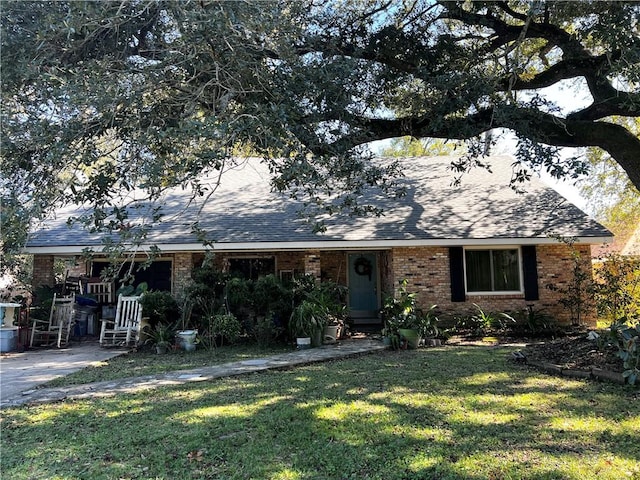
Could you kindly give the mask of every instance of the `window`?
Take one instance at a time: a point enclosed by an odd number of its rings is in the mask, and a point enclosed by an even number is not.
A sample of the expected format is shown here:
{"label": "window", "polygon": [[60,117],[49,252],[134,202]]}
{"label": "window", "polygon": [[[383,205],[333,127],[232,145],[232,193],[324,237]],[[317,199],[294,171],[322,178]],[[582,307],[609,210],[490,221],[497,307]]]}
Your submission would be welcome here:
{"label": "window", "polygon": [[[143,282],[147,283],[149,290],[162,291],[166,291],[171,292],[172,278],[172,264],[171,260],[161,260],[155,260],[144,269],[140,269],[141,262],[136,260],[136,264],[133,269],[134,278],[133,285],[137,286]],[[99,261],[93,262],[91,273],[92,277],[100,277],[103,270],[109,266],[109,262],[104,262]],[[118,277],[119,280],[124,279],[124,274],[128,271],[129,263],[127,263],[120,270]],[[117,287],[121,286],[118,281]]]}
{"label": "window", "polygon": [[256,280],[262,276],[275,273],[275,257],[268,257],[266,258],[229,258],[229,271],[232,275],[247,279]]}
{"label": "window", "polygon": [[280,280],[284,282],[292,282],[295,278],[295,274],[294,270],[280,270],[279,272],[280,276]]}
{"label": "window", "polygon": [[466,290],[471,293],[488,292],[521,292],[521,273],[519,249],[465,249],[465,260]]}

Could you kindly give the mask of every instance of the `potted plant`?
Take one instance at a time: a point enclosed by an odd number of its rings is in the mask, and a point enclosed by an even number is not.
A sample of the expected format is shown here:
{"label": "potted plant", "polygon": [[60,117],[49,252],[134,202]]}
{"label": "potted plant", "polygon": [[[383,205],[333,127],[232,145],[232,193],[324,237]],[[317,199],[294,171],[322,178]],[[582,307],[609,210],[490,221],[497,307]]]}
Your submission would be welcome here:
{"label": "potted plant", "polygon": [[441,340],[437,338],[439,334],[439,330],[437,324],[439,320],[435,313],[436,305],[432,305],[427,311],[420,311],[419,326],[422,336],[427,344],[430,346],[438,346],[441,344]]}
{"label": "potted plant", "polygon": [[190,326],[190,321],[194,303],[191,298],[185,296],[181,303],[179,310],[180,316],[179,322],[180,328],[176,333],[176,338],[178,339],[178,343],[181,348],[186,351],[194,351],[196,347],[198,330],[189,328]]}
{"label": "potted plant", "polygon": [[346,287],[331,281],[317,283],[315,278],[308,276],[298,279],[293,298],[299,301],[297,309],[305,302],[313,305],[313,309],[308,305],[304,305],[306,309],[313,310],[312,315],[315,320],[315,325],[311,336],[313,345],[318,346],[322,343],[335,343],[340,336],[344,327]]}
{"label": "potted plant", "polygon": [[387,342],[391,344],[391,340],[395,335],[404,338],[408,343],[410,337],[412,345],[419,343],[419,335],[417,331],[413,329],[416,320],[416,313],[417,307],[415,298],[416,294],[407,292],[407,280],[402,280],[397,295],[390,295],[385,298],[382,311],[383,320],[385,325],[384,332],[388,338]]}
{"label": "potted plant", "polygon": [[397,330],[400,337],[401,341],[405,343],[407,348],[412,349],[417,349],[422,340],[422,337],[420,329],[417,323],[417,318],[414,314],[403,318],[399,324]]}
{"label": "potted plant", "polygon": [[385,323],[385,333],[389,336],[399,335],[401,341],[409,348],[417,348],[420,344],[423,337],[436,337],[438,332],[436,324],[438,320],[434,311],[436,307],[435,305],[424,313],[418,306],[416,300],[416,294],[407,292],[407,280],[403,280],[396,296],[389,296],[385,300],[382,312]]}
{"label": "potted plant", "polygon": [[346,287],[342,286],[330,281],[325,281],[316,286],[310,293],[309,296],[325,313],[325,324],[322,337],[322,343],[335,343],[341,336],[344,325],[345,312],[346,308],[344,300],[346,296]]}
{"label": "potted plant", "polygon": [[331,344],[334,343],[341,337],[344,326],[344,320],[340,318],[336,317],[329,317],[328,321],[324,328],[322,338],[323,343]]}
{"label": "potted plant", "polygon": [[303,349],[310,348],[311,344],[318,346],[321,341],[321,335],[326,323],[326,312],[321,306],[308,299],[306,299],[294,308],[289,321],[289,329],[292,337],[296,338],[297,345],[299,349]]}
{"label": "potted plant", "polygon": [[172,325],[165,323],[159,323],[152,327],[145,327],[148,340],[150,342],[155,346],[157,355],[166,353],[174,337],[174,329]]}
{"label": "potted plant", "polygon": [[144,339],[158,324],[163,323],[167,324],[175,322],[178,314],[178,309],[177,302],[169,292],[163,291],[145,291],[140,297],[138,301],[142,306],[142,317],[140,326],[141,334],[140,338]]}

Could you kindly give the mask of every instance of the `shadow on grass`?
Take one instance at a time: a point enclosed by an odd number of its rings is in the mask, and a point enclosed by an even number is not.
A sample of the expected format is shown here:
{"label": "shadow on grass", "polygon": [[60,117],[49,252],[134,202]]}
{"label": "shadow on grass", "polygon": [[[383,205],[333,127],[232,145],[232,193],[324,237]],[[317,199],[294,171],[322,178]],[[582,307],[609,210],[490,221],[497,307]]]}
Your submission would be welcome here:
{"label": "shadow on grass", "polygon": [[40,478],[57,476],[74,478],[381,478],[390,479],[411,478],[616,478],[628,471],[640,454],[640,411],[637,403],[630,402],[633,393],[617,386],[546,376],[510,364],[506,359],[507,349],[454,348],[391,352],[279,371],[273,371],[109,398],[3,411],[2,427],[3,447],[2,478]]}

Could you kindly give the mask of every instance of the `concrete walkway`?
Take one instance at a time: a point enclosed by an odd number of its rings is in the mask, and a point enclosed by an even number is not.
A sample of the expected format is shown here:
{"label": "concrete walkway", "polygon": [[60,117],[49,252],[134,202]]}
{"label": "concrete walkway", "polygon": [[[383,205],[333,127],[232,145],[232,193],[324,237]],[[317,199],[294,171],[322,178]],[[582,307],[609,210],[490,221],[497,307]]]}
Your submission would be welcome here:
{"label": "concrete walkway", "polygon": [[38,349],[21,352],[0,353],[0,405],[4,405],[5,401],[11,398],[22,396],[22,392],[28,392],[45,383],[87,367],[94,365],[127,352],[122,349],[101,349],[97,342],[74,343],[69,348],[59,349]]}
{"label": "concrete walkway", "polygon": [[[165,386],[182,385],[193,382],[209,381],[218,378],[272,369],[279,369],[359,355],[384,350],[382,342],[366,338],[344,340],[334,345],[327,345],[317,348],[290,352],[273,356],[187,370],[177,371],[141,377],[126,378],[110,381],[56,388],[32,388],[20,390],[20,386],[24,387],[27,383],[20,384],[16,381],[11,390],[5,395],[5,371],[9,371],[13,366],[3,357],[0,363],[2,391],[0,406],[7,407],[59,401],[66,399],[83,399],[110,396],[121,393],[128,393]],[[29,358],[29,363],[34,363],[34,370],[39,370],[46,376],[47,370],[52,368],[56,361],[54,358],[40,361]],[[78,362],[74,363],[71,355],[67,360],[60,356],[56,359],[63,365],[74,364],[77,370],[84,367]],[[96,354],[116,356],[122,351],[102,350],[95,346]],[[26,352],[27,356],[41,352]],[[62,367],[56,367],[57,372],[61,373]],[[52,378],[47,378],[39,383],[44,383]],[[74,346],[71,350],[78,348]]]}

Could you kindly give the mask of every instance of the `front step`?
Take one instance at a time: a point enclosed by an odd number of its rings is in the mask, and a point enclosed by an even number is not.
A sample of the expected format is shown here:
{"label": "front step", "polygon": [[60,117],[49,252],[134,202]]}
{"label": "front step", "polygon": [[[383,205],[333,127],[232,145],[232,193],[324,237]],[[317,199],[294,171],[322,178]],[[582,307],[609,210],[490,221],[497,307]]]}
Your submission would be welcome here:
{"label": "front step", "polygon": [[361,333],[376,334],[380,334],[383,327],[382,323],[378,322],[374,323],[359,323],[354,325],[350,325],[350,329],[352,334],[357,332]]}
{"label": "front step", "polygon": [[378,325],[382,326],[382,320],[377,317],[358,317],[350,316],[347,322],[351,325]]}

